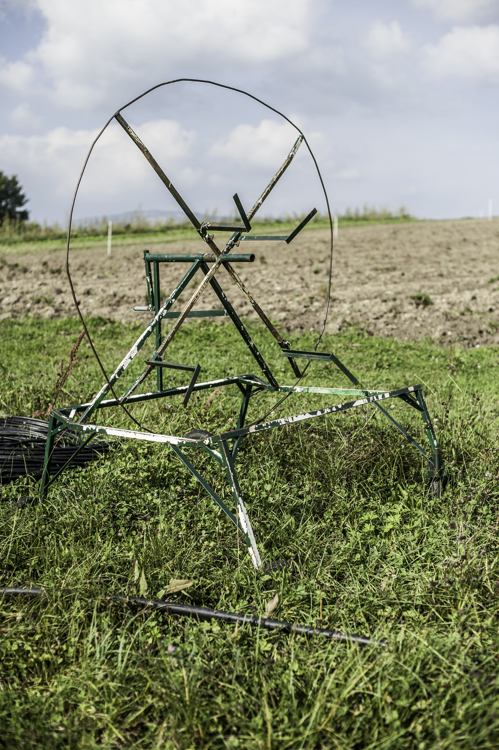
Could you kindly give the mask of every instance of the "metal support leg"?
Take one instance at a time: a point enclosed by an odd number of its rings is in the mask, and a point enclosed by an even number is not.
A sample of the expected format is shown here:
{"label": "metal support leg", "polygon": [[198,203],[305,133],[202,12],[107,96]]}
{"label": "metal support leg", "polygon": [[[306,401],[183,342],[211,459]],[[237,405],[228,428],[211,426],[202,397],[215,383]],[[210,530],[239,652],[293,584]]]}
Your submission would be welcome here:
{"label": "metal support leg", "polygon": [[58,421],[55,417],[51,415],[49,421],[46,445],[45,450],[43,470],[40,485],[40,501],[42,502],[46,494],[47,486],[49,480],[50,474],[51,463],[55,437],[54,433],[57,428]]}
{"label": "metal support leg", "polygon": [[228,445],[227,441],[219,441],[220,450],[226,473],[231,489],[233,497],[237,510],[237,516],[243,530],[248,550],[254,566],[258,570],[262,564],[260,556],[246,509],[244,503],[238,482],[231,450]]}
{"label": "metal support leg", "polygon": [[[238,506],[235,515],[233,514],[223,501],[188,459],[176,445],[170,444],[171,448],[186,467],[214,500],[221,509],[239,531],[243,534],[253,560],[254,554],[251,544],[251,540],[248,535],[247,528],[252,529],[249,525],[249,520],[246,524],[246,516],[242,514]],[[259,560],[258,550],[257,552],[257,559]],[[254,566],[259,568],[259,565]]]}
{"label": "metal support leg", "polygon": [[45,494],[48,489],[59,477],[72,462],[83,449],[87,447],[90,442],[96,435],[96,433],[91,433],[80,445],[62,467],[60,467],[52,478],[45,483]]}
{"label": "metal support leg", "polygon": [[[243,393],[243,398],[241,404],[237,425],[237,429],[244,427],[247,412],[252,390],[252,386],[251,384],[245,387],[240,386]],[[235,460],[244,436],[242,434],[234,441],[232,449],[232,458]]]}
{"label": "metal support leg", "polygon": [[421,414],[433,455],[432,467],[428,467],[428,476],[432,481],[432,486],[435,482],[439,485],[436,489],[439,495],[443,487],[443,483],[446,472],[445,473],[444,462],[427,407],[422,391],[418,391],[416,395],[422,410]]}
{"label": "metal support leg", "polygon": [[[154,307],[155,315],[157,316],[160,309],[160,282],[159,263],[155,262],[153,265],[154,283]],[[162,341],[162,332],[161,330],[162,322],[160,318],[156,321],[156,352],[160,349]],[[160,367],[156,367],[157,385],[157,391],[163,391],[163,369]]]}

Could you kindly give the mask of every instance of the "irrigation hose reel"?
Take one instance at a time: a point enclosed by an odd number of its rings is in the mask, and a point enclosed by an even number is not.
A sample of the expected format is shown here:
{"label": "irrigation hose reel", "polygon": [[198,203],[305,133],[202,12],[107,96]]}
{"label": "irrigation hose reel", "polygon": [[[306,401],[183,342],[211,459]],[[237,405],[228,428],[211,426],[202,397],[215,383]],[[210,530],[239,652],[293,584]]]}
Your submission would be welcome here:
{"label": "irrigation hose reel", "polygon": [[[428,477],[437,494],[441,491],[445,475],[444,465],[421,385],[410,385],[387,391],[368,389],[334,354],[320,349],[329,311],[333,253],[333,223],[327,194],[317,162],[303,132],[281,112],[242,90],[209,81],[194,79],[177,79],[153,87],[119,109],[106,123],[91,146],[78,181],[71,208],[66,253],[66,268],[75,306],[105,381],[98,393],[88,402],[54,409],[50,416],[40,491],[41,500],[72,460],[52,471],[52,457],[56,435],[67,430],[82,438],[73,458],[99,435],[166,444],[228,518],[245,540],[252,563],[257,570],[263,565],[250,520],[250,501],[243,499],[235,464],[242,442],[257,434],[372,404],[424,458],[428,466]],[[157,254],[144,251],[143,255],[148,304],[135,310],[151,313],[151,320],[110,376],[105,371],[78,305],[70,269],[71,229],[76,197],[94,147],[112,122],[121,127],[146,160],[199,235],[200,252],[192,254]],[[201,222],[178,191],[145,143],[125,119],[126,109],[159,88],[182,82],[203,84],[228,90],[234,95],[248,97],[280,116],[296,130],[297,137],[284,161],[250,209],[244,207],[236,191],[233,198],[239,219],[234,222]],[[252,221],[291,164],[300,146],[307,149],[316,169],[326,203],[330,232],[329,288],[324,320],[313,351],[297,350],[283,337],[258,303],[234,267],[234,262],[252,264],[256,258],[253,252],[240,252],[247,242],[272,241],[290,244],[316,213],[315,207],[289,235],[252,235]],[[255,372],[205,381],[200,377],[202,368],[198,362],[185,363],[169,361],[167,349],[188,318],[212,318],[226,316],[236,328],[255,363]],[[236,387],[241,393],[241,402],[236,428],[217,434],[202,429],[181,436],[156,433],[139,423],[128,410],[133,404],[177,397],[186,405],[193,393],[221,388]],[[295,382],[282,384],[252,339],[231,300],[231,290],[226,281],[237,286],[274,339],[274,345],[285,359]],[[384,402],[395,398],[421,414],[430,449],[425,450],[386,409]],[[209,456],[225,475],[233,499],[230,507],[215,491],[197,466],[194,455]],[[350,388],[306,385],[306,372],[317,360],[341,371]],[[275,413],[285,402],[307,394],[331,398],[331,403],[323,408],[275,418]],[[94,421],[100,409],[121,408],[135,424],[136,430],[100,425]],[[154,343],[153,352],[145,359],[141,373],[118,395],[120,381],[152,336]],[[162,304],[161,299],[161,269],[166,264],[176,264],[184,270],[183,276]],[[265,391],[276,395],[277,401],[270,410],[248,423],[248,410],[254,396]],[[187,373],[187,384],[178,387],[164,388],[163,375],[171,369]],[[200,309],[198,305],[207,289],[212,289],[220,304],[218,309]],[[179,299],[196,277],[199,283],[187,302],[181,304]],[[223,246],[215,241],[218,232],[231,233]]]}

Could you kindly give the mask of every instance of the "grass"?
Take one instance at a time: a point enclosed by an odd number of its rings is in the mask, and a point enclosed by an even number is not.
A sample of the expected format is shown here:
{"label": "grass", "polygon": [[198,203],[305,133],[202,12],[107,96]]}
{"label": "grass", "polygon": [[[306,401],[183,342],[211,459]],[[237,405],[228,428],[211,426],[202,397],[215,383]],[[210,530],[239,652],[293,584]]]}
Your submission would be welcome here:
{"label": "grass", "polygon": [[[38,585],[76,593],[52,593],[44,600],[3,599],[0,604],[0,747],[45,748],[394,748],[496,748],[499,740],[498,655],[498,486],[499,348],[492,346],[469,350],[426,342],[408,344],[371,337],[353,328],[323,342],[325,350],[333,351],[372,388],[424,383],[431,416],[436,419],[451,479],[442,498],[429,495],[422,480],[425,467],[418,456],[373,409],[317,420],[249,439],[238,460],[242,488],[263,558],[296,560],[298,575],[287,569],[269,576],[254,572],[231,527],[166,447],[129,441],[117,444],[110,455],[60,479],[44,504],[16,508],[13,499],[37,491],[30,478],[4,486],[0,512],[0,585]],[[52,401],[62,358],[66,362],[80,330],[76,320],[46,321],[30,319],[0,321],[0,413],[31,414]],[[157,594],[171,578],[195,580],[194,586],[169,598],[234,611],[264,613],[266,602],[279,592],[278,619],[321,624],[388,640],[389,649],[362,647],[172,618],[105,601],[101,592]],[[172,361],[201,362],[204,375],[257,371],[232,327],[203,322],[186,325],[172,346]],[[134,407],[134,414],[155,429],[184,432],[195,427],[217,430],[234,425],[239,399],[235,388],[222,391],[210,401],[207,393],[193,396],[186,410],[176,402]],[[106,366],[111,368],[138,334],[139,326],[92,319],[91,329]],[[77,351],[79,360],[61,394],[67,404],[87,398],[103,383],[85,340]],[[249,328],[284,383],[294,381],[259,327]],[[400,401],[391,412],[423,442],[419,416]],[[319,362],[311,367],[310,383],[345,383],[337,374]],[[230,502],[216,466],[200,459],[210,483]],[[321,398],[298,397],[285,403],[288,414],[321,404]],[[293,347],[310,349],[311,335],[293,338]],[[263,413],[270,396],[255,401],[250,416]],[[119,411],[101,418],[126,425]]]}
{"label": "grass", "polygon": [[[67,236],[67,229],[57,224],[53,226],[41,225],[36,222],[14,222],[7,219],[0,225],[0,244],[5,250],[26,251],[35,249],[56,250],[65,247]],[[198,236],[189,221],[177,222],[171,219],[164,221],[150,222],[139,213],[128,221],[113,222],[113,240],[119,239],[120,244],[134,244],[146,238],[149,244],[153,244],[176,241]],[[377,210],[364,205],[363,210],[347,211],[337,219],[341,227],[416,221],[403,207],[395,214],[386,209]],[[106,216],[99,220],[74,225],[72,229],[72,246],[81,248],[93,247],[97,244],[107,243],[108,225]],[[255,221],[252,225],[252,233],[290,233],[306,215],[294,215],[281,218],[266,218]],[[317,213],[305,229],[329,227],[328,216]],[[230,221],[240,222],[239,217],[229,217]]]}

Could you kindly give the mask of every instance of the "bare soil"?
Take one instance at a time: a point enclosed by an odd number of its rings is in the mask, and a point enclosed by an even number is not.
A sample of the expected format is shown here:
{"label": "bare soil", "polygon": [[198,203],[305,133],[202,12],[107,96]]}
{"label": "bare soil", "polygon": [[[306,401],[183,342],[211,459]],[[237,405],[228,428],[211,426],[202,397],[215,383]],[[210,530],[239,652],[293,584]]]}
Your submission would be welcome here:
{"label": "bare soil", "polygon": [[[326,330],[333,333],[355,323],[373,334],[405,340],[415,340],[428,336],[435,340],[459,342],[466,346],[499,342],[499,220],[470,220],[421,222],[341,228],[334,250],[331,305]],[[329,273],[329,234],[327,230],[316,229],[303,232],[290,246],[278,242],[242,243],[236,252],[256,252],[256,262],[235,264],[236,269],[257,301],[284,335],[296,331],[318,331],[323,323]],[[150,319],[150,314],[133,312],[133,305],[144,305],[146,292],[142,252],[145,247],[156,253],[204,253],[208,248],[197,238],[151,244],[145,237],[134,244],[116,243],[108,259],[104,243],[72,249],[69,263],[83,315],[97,315],[125,321]],[[0,319],[30,316],[48,318],[75,316],[75,311],[65,271],[65,251],[61,249],[11,249],[0,251]],[[218,278],[240,315],[247,318],[257,318],[253,309],[222,268]],[[165,264],[162,268],[162,290],[166,295],[187,269],[187,264]],[[197,304],[198,309],[220,308],[218,301],[210,290]],[[191,281],[191,287],[182,294],[182,302],[186,301],[194,287]]]}

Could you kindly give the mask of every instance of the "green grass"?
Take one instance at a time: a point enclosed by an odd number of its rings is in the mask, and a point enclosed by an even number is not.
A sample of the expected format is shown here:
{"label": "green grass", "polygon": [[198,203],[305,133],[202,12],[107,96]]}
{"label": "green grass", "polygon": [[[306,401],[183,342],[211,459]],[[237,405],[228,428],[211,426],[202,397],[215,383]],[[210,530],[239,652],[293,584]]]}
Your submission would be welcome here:
{"label": "green grass", "polygon": [[[498,655],[498,486],[499,348],[469,349],[378,339],[353,328],[324,341],[324,350],[335,352],[369,387],[395,387],[423,382],[432,418],[436,418],[450,477],[446,493],[439,499],[427,493],[421,458],[372,407],[250,437],[237,460],[242,488],[263,558],[296,560],[298,576],[286,571],[267,576],[254,572],[232,529],[167,447],[130,441],[117,444],[109,456],[66,475],[53,488],[45,504],[16,508],[13,499],[37,491],[29,478],[4,486],[0,512],[0,585],[35,585],[75,591],[32,601],[5,598],[0,604],[0,747],[45,748],[389,748],[496,748],[499,742]],[[80,329],[77,321],[0,321],[0,413],[31,414],[52,401],[61,358],[66,362]],[[152,596],[174,578],[194,579],[194,586],[169,598],[234,611],[264,613],[266,601],[279,592],[278,619],[316,625],[322,609],[322,625],[386,639],[390,648],[362,647],[166,617],[104,600],[102,592],[138,594],[137,568],[143,573]],[[204,322],[186,325],[172,346],[172,361],[201,362],[205,376],[257,371],[232,327]],[[179,434],[195,427],[218,430],[234,425],[240,397],[231,387],[208,401],[208,393],[194,395],[186,410],[177,401],[134,407],[134,414],[152,428]],[[141,328],[100,319],[90,321],[94,339],[108,369],[118,361]],[[103,382],[85,341],[63,395],[66,405],[89,397]],[[257,326],[249,328],[283,382],[295,382],[267,336]],[[422,442],[424,438],[418,414],[400,402],[390,411]],[[313,363],[309,383],[348,385],[329,366]],[[207,458],[199,460],[215,489],[230,502],[221,473]],[[300,396],[286,401],[286,414],[320,406],[324,399]],[[262,413],[272,397],[256,398],[249,418]],[[123,414],[109,410],[98,419],[128,425]],[[292,347],[310,349],[312,336],[292,337]]]}
{"label": "green grass", "polygon": [[[0,246],[4,252],[29,252],[34,250],[53,251],[65,249],[68,231],[57,225],[53,227],[43,227],[35,223],[22,224],[11,224],[5,222],[0,227]],[[150,245],[167,243],[187,239],[196,239],[198,235],[189,222],[183,223],[168,222],[164,224],[151,224],[144,221],[139,221],[131,224],[113,223],[113,245],[134,245],[146,241]],[[369,210],[350,212],[339,218],[339,228],[382,224],[403,223],[418,220],[406,213],[392,214],[388,211]],[[72,233],[71,247],[82,249],[107,245],[108,222],[104,219],[94,224],[73,228]],[[305,216],[294,216],[281,219],[265,219],[252,223],[252,234],[273,234],[290,233]],[[329,229],[329,221],[326,215],[317,214],[304,229]]]}

